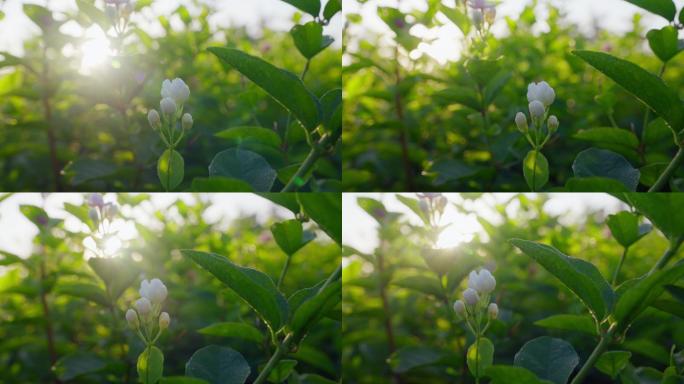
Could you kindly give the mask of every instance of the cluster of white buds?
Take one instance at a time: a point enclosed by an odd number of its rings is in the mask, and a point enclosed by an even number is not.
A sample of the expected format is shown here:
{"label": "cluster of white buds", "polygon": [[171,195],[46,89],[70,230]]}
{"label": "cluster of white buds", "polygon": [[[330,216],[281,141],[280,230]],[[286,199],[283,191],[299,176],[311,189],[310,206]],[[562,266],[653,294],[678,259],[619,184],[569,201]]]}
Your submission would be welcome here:
{"label": "cluster of white buds", "polygon": [[491,27],[495,20],[496,16],[496,9],[494,4],[489,1],[485,0],[469,0],[468,4],[472,9],[472,19],[474,24],[479,31],[487,30]]}
{"label": "cluster of white buds", "polygon": [[161,304],[166,299],[168,292],[166,287],[161,280],[155,278],[150,281],[146,280],[142,281],[139,291],[141,298],[134,303],[133,308],[127,310],[125,317],[130,327],[136,331],[138,335],[146,345],[153,345],[159,337],[164,329],[168,328],[170,321],[170,315],[166,312],[161,312]]}
{"label": "cluster of white buds", "polygon": [[119,34],[123,34],[129,21],[129,17],[135,9],[136,4],[136,0],[105,0],[105,13],[114,27],[115,31]]}
{"label": "cluster of white buds", "polygon": [[496,286],[496,280],[489,270],[482,268],[479,272],[474,270],[470,272],[468,280],[468,288],[463,291],[463,300],[458,300],[454,302],[453,308],[459,317],[465,320],[474,335],[482,335],[489,328],[490,320],[498,318],[498,307],[496,303],[490,303],[490,296]]}
{"label": "cluster of white buds", "polygon": [[106,221],[111,223],[118,213],[118,206],[111,202],[105,203],[102,195],[98,193],[93,193],[88,196],[87,203],[90,208],[88,214],[89,218],[93,221],[96,227],[98,227]]}
{"label": "cluster of white buds", "polygon": [[555,99],[555,91],[547,82],[543,81],[542,82],[529,84],[528,88],[527,97],[529,104],[529,111],[533,126],[531,131],[528,125],[528,121],[526,115],[522,112],[518,112],[515,117],[515,123],[519,131],[524,135],[535,150],[541,149],[544,145],[557,130],[559,126],[559,121],[557,117],[553,115],[548,118],[549,109]]}
{"label": "cluster of white buds", "polygon": [[[183,114],[183,108],[190,95],[190,89],[181,78],[177,78],[171,81],[167,79],[163,81],[161,91],[161,98],[160,105],[161,115],[154,109],[150,110],[147,116],[150,126],[155,130],[159,130],[161,138],[169,149],[175,148],[184,136],[185,132],[191,129],[194,122],[192,116],[188,113]],[[180,119],[180,129],[177,124]]]}

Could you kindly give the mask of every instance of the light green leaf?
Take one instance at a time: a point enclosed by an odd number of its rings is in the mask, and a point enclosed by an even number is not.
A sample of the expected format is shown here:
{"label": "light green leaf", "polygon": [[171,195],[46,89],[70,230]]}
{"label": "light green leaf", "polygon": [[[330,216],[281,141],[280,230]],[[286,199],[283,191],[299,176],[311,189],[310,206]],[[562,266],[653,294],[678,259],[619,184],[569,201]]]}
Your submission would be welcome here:
{"label": "light green leaf", "polygon": [[247,183],[256,191],[270,191],[276,178],[276,172],[262,156],[254,152],[236,148],[231,148],[218,153],[213,159],[209,166],[209,172],[210,176],[222,176],[241,180]]}
{"label": "light green leaf", "polygon": [[487,338],[481,336],[478,343],[477,341],[470,345],[467,352],[467,364],[470,372],[474,377],[479,378],[484,377],[486,370],[493,364],[494,347],[493,343]]}
{"label": "light green leaf", "polygon": [[102,30],[105,34],[111,27],[111,23],[109,19],[104,12],[99,9],[93,5],[92,1],[82,0],[76,0],[79,11],[87,15],[90,20],[98,25]]}
{"label": "light green leaf", "polygon": [[464,35],[468,35],[471,29],[471,21],[469,17],[463,12],[459,9],[445,6],[441,6],[441,11],[446,17],[459,28]]}
{"label": "light green leaf", "polygon": [[534,324],[541,327],[573,331],[577,331],[593,335],[597,335],[596,324],[590,316],[580,315],[561,314],[559,315],[555,315],[536,321]]}
{"label": "light green leaf", "polygon": [[253,326],[245,323],[233,322],[222,322],[220,323],[215,323],[198,330],[199,333],[206,335],[223,337],[238,338],[255,342],[256,343],[261,343],[264,339],[263,333]]}
{"label": "light green leaf", "polygon": [[232,127],[214,134],[218,137],[229,140],[233,144],[237,146],[243,143],[247,143],[254,142],[266,145],[275,148],[280,148],[281,144],[281,139],[276,132],[272,129],[256,126],[241,126],[237,127]]}
{"label": "light green leaf", "polygon": [[157,383],[162,376],[163,370],[164,356],[160,349],[154,346],[152,346],[147,348],[139,355],[137,363],[137,370],[139,378],[143,384],[152,384]]}
{"label": "light green leaf", "polygon": [[526,181],[532,192],[541,190],[548,181],[549,175],[549,169],[548,162],[544,155],[540,152],[535,150],[530,150],[523,161],[523,173]]}
{"label": "light green leaf", "polygon": [[337,243],[341,245],[342,239],[342,224],[340,219],[342,210],[341,193],[325,192],[320,193],[298,193],[297,198],[305,214],[317,223],[320,228]]}
{"label": "light green leaf", "polygon": [[662,62],[666,63],[680,52],[678,37],[678,30],[672,26],[667,26],[660,29],[652,29],[647,34],[647,39],[652,50]]}
{"label": "light green leaf", "polygon": [[527,342],[514,357],[514,364],[525,368],[536,374],[539,378],[552,381],[557,384],[565,384],[572,372],[579,362],[579,357],[572,346],[564,340],[546,336],[542,336]]}
{"label": "light green leaf", "polygon": [[623,247],[629,247],[649,232],[647,231],[642,231],[639,224],[638,216],[627,211],[623,211],[613,215],[608,215],[607,224],[610,229],[613,236]]}
{"label": "light green leaf", "polygon": [[426,212],[421,209],[418,199],[413,198],[404,196],[396,193],[395,197],[402,203],[417,215],[425,224],[429,224],[429,219]]}
{"label": "light green leaf", "polygon": [[171,149],[166,149],[158,161],[157,168],[158,176],[162,185],[166,191],[171,191],[177,187],[183,181],[184,175],[184,160],[180,153]]}
{"label": "light green leaf", "polygon": [[294,6],[299,9],[315,17],[319,16],[321,5],[319,0],[281,0]]}
{"label": "light green leaf", "polygon": [[227,347],[222,347],[215,345],[209,345],[196,351],[187,362],[185,372],[186,376],[198,378],[205,380],[211,384],[244,384],[249,376],[251,371],[249,364],[239,352]]}
{"label": "light green leaf", "polygon": [[676,13],[676,8],[674,3],[670,0],[624,0],[655,14],[663,17],[669,21],[674,21]]}
{"label": "light green leaf", "polygon": [[274,383],[282,383],[293,373],[295,368],[297,364],[297,360],[288,359],[284,359],[279,361],[273,369],[268,376],[268,381]]}
{"label": "light green leaf", "polygon": [[508,82],[512,78],[512,73],[509,71],[502,71],[492,78],[487,84],[484,91],[484,101],[485,105],[490,105],[495,99],[499,94],[503,88]]}
{"label": "light green leaf", "polygon": [[491,378],[492,380],[490,384],[542,384],[553,383],[546,380],[540,380],[534,373],[523,367],[502,365],[491,365],[485,373],[485,376]]}
{"label": "light green leaf", "polygon": [[482,111],[482,104],[477,94],[469,88],[463,87],[453,86],[437,92],[432,96],[437,102],[448,105],[453,104],[459,104],[470,108],[476,111]]}
{"label": "light green leaf", "polygon": [[618,181],[625,185],[625,187],[631,191],[635,191],[639,183],[640,171],[632,166],[624,157],[611,151],[594,148],[589,148],[579,153],[575,159],[572,167],[575,177],[599,177],[610,178]]}
{"label": "light green leaf", "polygon": [[631,356],[631,352],[625,351],[607,351],[601,355],[596,363],[595,367],[602,372],[610,376],[614,380],[627,365]]}

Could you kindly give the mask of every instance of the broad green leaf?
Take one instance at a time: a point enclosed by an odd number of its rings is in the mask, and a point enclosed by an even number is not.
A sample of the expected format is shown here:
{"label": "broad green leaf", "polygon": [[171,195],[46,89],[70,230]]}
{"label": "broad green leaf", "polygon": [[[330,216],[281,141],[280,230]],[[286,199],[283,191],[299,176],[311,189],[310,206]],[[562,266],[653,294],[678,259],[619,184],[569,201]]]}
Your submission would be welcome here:
{"label": "broad green leaf", "polygon": [[67,178],[71,177],[70,184],[74,186],[78,186],[87,182],[103,179],[115,175],[117,171],[117,166],[112,162],[104,160],[93,159],[87,158],[83,158],[69,163],[64,169],[64,173]]}
{"label": "broad green leaf", "polygon": [[670,88],[656,75],[643,69],[635,64],[615,57],[605,53],[588,51],[574,51],[573,53],[606,75],[634,96],[664,119],[675,133],[684,128],[684,107],[678,93]]}
{"label": "broad green leaf", "polygon": [[425,224],[429,224],[429,219],[426,212],[421,208],[418,199],[413,198],[404,196],[396,193],[395,197],[402,203],[417,215]]}
{"label": "broad green leaf", "polygon": [[106,308],[110,307],[110,302],[105,291],[93,284],[85,283],[60,283],[56,289],[56,293],[82,298],[101,305]]}
{"label": "broad green leaf", "polygon": [[323,17],[327,20],[331,20],[333,16],[342,10],[342,5],[341,0],[328,0],[324,8],[323,15]]}
{"label": "broad green leaf", "polygon": [[447,361],[447,354],[444,352],[428,346],[407,346],[398,350],[388,358],[388,363],[393,372],[401,374],[417,368],[444,363]]}
{"label": "broad green leaf", "polygon": [[332,44],[333,40],[331,37],[323,35],[323,29],[322,25],[314,21],[309,22],[301,25],[295,25],[290,31],[290,33],[298,50],[303,56],[309,60],[315,56],[331,44]]}
{"label": "broad green leaf", "polygon": [[272,129],[256,126],[240,126],[236,127],[232,127],[214,134],[218,137],[229,140],[233,144],[237,146],[244,143],[254,142],[266,145],[270,147],[280,148],[281,144],[281,137]]}
{"label": "broad green leaf", "polygon": [[684,262],[679,262],[672,267],[656,271],[656,272],[643,278],[637,279],[635,283],[624,290],[618,299],[615,306],[614,315],[615,319],[618,323],[618,330],[626,330],[638,315],[655,301],[662,294],[665,289],[665,285],[673,283],[684,276]]}
{"label": "broad green leaf", "polygon": [[103,369],[107,366],[107,362],[96,356],[94,353],[79,351],[62,357],[58,360],[52,369],[58,378],[63,381],[68,381],[82,375],[97,372]]}
{"label": "broad green leaf", "polygon": [[467,364],[470,372],[474,377],[479,378],[484,377],[486,370],[493,364],[494,347],[493,343],[488,338],[480,337],[479,341],[473,342],[468,349],[467,354]]}
{"label": "broad green leaf", "polygon": [[111,27],[111,23],[109,19],[104,12],[97,8],[91,1],[83,0],[76,0],[79,11],[87,15],[90,20],[100,26],[100,27],[105,34]]}
{"label": "broad green leaf", "polygon": [[487,84],[484,91],[484,102],[487,106],[491,104],[499,94],[503,88],[508,82],[512,78],[512,73],[508,71],[502,71],[492,78]]}
{"label": "broad green leaf", "polygon": [[51,11],[44,7],[36,4],[23,4],[23,10],[24,14],[43,30],[45,31],[51,28],[56,22],[52,15]]}
{"label": "broad green leaf", "polygon": [[552,382],[545,380],[541,380],[532,372],[525,368],[516,366],[496,365],[491,365],[485,373],[485,376],[491,378],[491,384],[546,384]]}
{"label": "broad green leaf", "polygon": [[303,230],[302,224],[298,219],[293,219],[273,224],[271,227],[271,231],[278,246],[290,257],[314,238],[310,236],[305,236],[305,232]]}
{"label": "broad green leaf", "polygon": [[612,307],[614,299],[614,292],[595,266],[583,260],[570,257],[550,246],[520,239],[511,239],[511,243],[540,264],[573,292],[588,308],[598,320],[602,320]]}
{"label": "broad green leaf", "polygon": [[600,127],[598,128],[592,128],[580,131],[573,136],[576,139],[589,142],[597,147],[613,151],[631,159],[636,159],[638,155],[639,140],[635,134],[629,130],[611,127]]}
{"label": "broad green leaf", "polygon": [[523,173],[526,181],[532,192],[541,190],[548,181],[549,175],[549,170],[548,161],[542,153],[536,150],[530,150],[523,161]]}
{"label": "broad green leaf", "polygon": [[319,16],[321,5],[319,0],[281,0],[294,6],[299,9],[315,17]]}
{"label": "broad green leaf", "polygon": [[294,341],[299,342],[317,322],[330,310],[337,306],[341,300],[342,296],[342,282],[339,280],[334,282],[329,283],[323,290],[319,291],[316,295],[305,301],[297,307],[292,316],[290,327],[294,334]]}
{"label": "broad green leaf", "polygon": [[231,148],[218,153],[213,159],[209,166],[209,172],[210,176],[220,176],[242,180],[250,185],[254,190],[263,192],[270,191],[276,178],[276,172],[262,156],[254,152],[235,148]]}
{"label": "broad green leaf", "polygon": [[431,168],[431,172],[435,173],[436,177],[434,181],[434,185],[442,185],[446,183],[457,181],[469,177],[475,176],[481,168],[468,164],[460,160],[454,159],[449,159],[447,160],[437,161]]}
{"label": "broad green leaf", "polygon": [[297,199],[297,193],[288,193],[270,192],[268,193],[257,193],[257,195],[269,200],[274,203],[286,208],[296,215],[300,213],[300,205]]}
{"label": "broad green leaf", "polygon": [[646,218],[668,238],[672,240],[684,236],[684,215],[674,214],[672,212],[682,212],[684,209],[684,194],[676,193],[665,193],[649,194],[648,196],[636,193],[628,193],[624,195],[624,199]]}
{"label": "broad green leaf", "polygon": [[287,322],[288,314],[288,304],[269,276],[257,270],[236,265],[223,256],[217,254],[190,250],[181,250],[182,254],[201,266],[238,294],[244,300],[262,317],[273,332],[277,331]]}
{"label": "broad green leaf", "polygon": [[671,26],[667,26],[660,29],[652,29],[647,34],[647,39],[652,50],[661,61],[665,63],[670,60],[680,52],[678,37],[678,30]]}
{"label": "broad green leaf", "polygon": [[614,238],[624,247],[628,247],[637,241],[647,233],[641,233],[638,218],[638,216],[627,211],[623,211],[609,216],[606,222]]}
{"label": "broad green leaf", "polygon": [[313,129],[317,127],[320,121],[320,106],[316,97],[308,90],[300,79],[294,74],[278,68],[263,60],[235,49],[216,47],[212,47],[207,49],[213,53],[224,62],[237,70],[265,91],[278,102],[295,115],[300,122],[308,129]]}
{"label": "broad green leaf", "polygon": [[139,378],[143,384],[153,384],[158,382],[162,376],[163,370],[164,356],[160,349],[155,346],[152,346],[147,348],[139,355],[137,363],[137,370]]}
{"label": "broad green leaf", "polygon": [[489,59],[482,59],[474,58],[467,61],[466,68],[468,73],[479,85],[483,87],[487,85],[491,79],[493,79],[501,69],[501,60],[497,59],[493,60]]}
{"label": "broad green leaf", "polygon": [[191,190],[194,192],[253,192],[254,190],[250,184],[242,180],[220,176],[212,176],[214,177],[204,178],[200,177],[192,179]]}
{"label": "broad green leaf", "polygon": [[625,185],[625,187],[631,191],[635,191],[639,183],[640,174],[639,170],[635,168],[622,156],[611,151],[594,148],[590,148],[579,153],[573,163],[572,167],[575,177],[599,177],[610,178],[618,181]]}
{"label": "broad green leaf", "polygon": [[297,364],[297,360],[287,359],[280,360],[269,374],[268,377],[268,381],[274,383],[281,383],[288,379],[289,376],[293,373],[295,368]]}
{"label": "broad green leaf", "polygon": [[670,0],[624,0],[655,14],[663,17],[669,21],[674,21],[676,13],[676,8],[674,3]]}
{"label": "broad green leaf", "polygon": [[392,284],[400,287],[409,289],[426,294],[436,296],[434,297],[440,298],[444,297],[444,291],[442,286],[437,278],[432,276],[415,275],[413,276],[409,276],[392,281]]}
{"label": "broad green leaf", "polygon": [[233,322],[222,322],[220,323],[215,323],[200,329],[196,332],[206,335],[223,337],[238,338],[255,342],[256,343],[261,343],[264,339],[262,332],[253,326],[245,323]]}
{"label": "broad green leaf", "polygon": [[310,218],[318,224],[318,226],[336,242],[341,245],[342,239],[342,224],[340,219],[342,210],[342,202],[340,193],[322,193],[297,193],[297,199],[301,206],[304,213]]}
{"label": "broad green leaf", "polygon": [[514,364],[525,368],[536,374],[539,378],[550,381],[557,384],[565,384],[572,372],[579,362],[579,358],[573,347],[567,342],[561,339],[542,336],[527,342],[516,354],[514,358]]}
{"label": "broad green leaf", "polygon": [[77,205],[69,203],[64,203],[64,209],[73,215],[77,218],[83,223],[93,230],[95,229],[95,225],[89,216],[89,210],[87,206],[81,205]]}
{"label": "broad green leaf", "polygon": [[580,315],[561,314],[559,315],[555,315],[536,321],[534,324],[538,326],[548,328],[582,332],[587,334],[596,335],[597,333],[596,325],[594,321],[590,316]]}
{"label": "broad green leaf", "polygon": [[322,124],[330,131],[334,131],[342,129],[342,110],[343,106],[342,93],[342,89],[336,88],[327,92],[321,97],[320,101],[322,112]]}
{"label": "broad green leaf", "polygon": [[448,105],[453,104],[459,104],[470,108],[476,111],[482,111],[482,104],[477,94],[471,88],[453,86],[446,89],[436,92],[433,96],[437,102]]}
{"label": "broad green leaf", "polygon": [[627,365],[631,356],[631,352],[625,351],[607,351],[602,354],[597,361],[595,367],[602,372],[608,375],[614,380]]}
{"label": "broad green leaf", "polygon": [[680,318],[684,320],[684,303],[678,301],[670,300],[666,300],[657,300],[651,304],[652,307],[671,314]]}
{"label": "broad green leaf", "polygon": [[58,221],[49,217],[46,211],[42,208],[32,205],[20,205],[20,211],[23,215],[40,229],[47,227],[51,227],[55,225]]}
{"label": "broad green leaf", "polygon": [[184,160],[180,153],[171,149],[166,149],[158,161],[157,171],[160,182],[166,191],[171,191],[177,187],[183,181],[184,175]]}
{"label": "broad green leaf", "polygon": [[574,177],[567,180],[565,187],[566,191],[571,192],[599,192],[603,193],[608,192],[629,192],[626,186],[618,180],[602,177],[584,177],[580,178]]}
{"label": "broad green leaf", "polygon": [[124,291],[127,288],[134,283],[138,276],[139,271],[132,259],[120,257],[114,258],[105,258],[96,257],[88,259],[88,263],[105,284],[112,300],[116,300]]}
{"label": "broad green leaf", "polygon": [[243,356],[239,352],[227,347],[223,347],[215,345],[209,345],[198,350],[191,356],[186,365],[185,372],[186,376],[198,378],[205,380],[211,384],[244,384],[251,373],[251,369],[248,363]]}

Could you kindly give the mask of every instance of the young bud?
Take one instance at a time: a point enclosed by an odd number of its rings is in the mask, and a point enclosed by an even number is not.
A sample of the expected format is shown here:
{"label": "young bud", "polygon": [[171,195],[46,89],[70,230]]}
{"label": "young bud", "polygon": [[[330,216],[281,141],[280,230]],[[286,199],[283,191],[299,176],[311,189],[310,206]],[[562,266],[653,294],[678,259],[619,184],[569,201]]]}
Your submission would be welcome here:
{"label": "young bud", "polygon": [[460,300],[456,300],[453,305],[453,308],[456,313],[460,316],[465,317],[466,313],[466,310],[464,302]]}
{"label": "young bud", "polygon": [[554,115],[553,115],[551,116],[550,116],[547,122],[547,125],[550,133],[552,134],[556,132],[559,126],[559,122],[558,118]]}
{"label": "young bud", "polygon": [[488,7],[484,9],[484,19],[487,24],[491,25],[494,23],[496,16],[496,9],[493,7]]}
{"label": "young bud", "polygon": [[498,316],[498,311],[499,313],[498,307],[496,303],[490,303],[488,307],[488,314],[491,319],[496,319]]}
{"label": "young bud", "polygon": [[101,194],[97,193],[93,193],[88,196],[88,200],[87,202],[89,206],[94,207],[102,207],[104,204],[103,197]]}
{"label": "young bud", "polygon": [[192,116],[188,113],[185,113],[182,117],[182,126],[183,130],[189,130],[192,128],[193,124],[193,120]]}
{"label": "young bud", "polygon": [[525,114],[521,112],[518,112],[515,117],[515,122],[518,129],[521,133],[526,134],[528,131],[528,124],[527,119]]}
{"label": "young bud", "polygon": [[555,98],[555,91],[550,86],[547,82],[543,81],[539,83],[532,83],[528,85],[528,92],[527,94],[528,102],[532,103],[534,101],[540,101],[544,106],[548,106],[552,104]]}
{"label": "young bud", "polygon": [[545,113],[545,108],[544,104],[540,101],[536,100],[533,100],[533,101],[529,103],[529,108],[530,114],[533,120],[539,119],[543,118],[543,117]]}
{"label": "young bud", "polygon": [[118,206],[112,203],[109,203],[105,208],[105,214],[108,220],[113,220],[113,218],[117,215],[118,211]]}
{"label": "young bud", "polygon": [[478,29],[482,25],[484,18],[483,13],[481,9],[474,9],[472,12],[472,19],[474,24]]}
{"label": "young bud", "polygon": [[99,216],[98,212],[96,208],[93,207],[89,209],[88,215],[95,225],[96,227],[99,223]]}
{"label": "young bud", "polygon": [[168,292],[166,287],[161,280],[156,278],[151,280],[151,283],[147,280],[143,280],[140,287],[139,292],[142,297],[148,299],[151,303],[158,304],[164,301],[167,296]]}
{"label": "young bud", "polygon": [[167,98],[162,99],[160,103],[160,107],[162,112],[165,116],[173,116],[176,114],[177,106],[175,100],[169,97],[165,97]]}
{"label": "young bud", "polygon": [[189,87],[185,84],[183,80],[179,78],[177,78],[172,81],[167,79],[163,81],[161,90],[161,94],[162,98],[169,98],[173,99],[176,104],[181,105],[185,103],[189,97],[190,93]]}
{"label": "young bud", "polygon": [[476,305],[479,300],[479,296],[476,290],[475,290],[471,288],[467,288],[463,293],[463,297],[466,304],[472,306]]}
{"label": "young bud", "polygon": [[153,109],[148,112],[147,118],[150,125],[154,130],[159,129],[161,126],[161,121],[159,113],[154,109]]}
{"label": "young bud", "polygon": [[166,312],[162,312],[159,317],[159,328],[163,330],[164,329],[168,328],[168,327],[170,323],[170,317],[168,313]]}
{"label": "young bud", "polygon": [[130,327],[136,329],[139,327],[139,319],[137,314],[135,310],[131,309],[128,309],[125,315],[125,317]]}
{"label": "young bud", "polygon": [[134,305],[138,313],[142,316],[146,316],[150,312],[152,308],[150,300],[144,297],[142,297],[136,301]]}
{"label": "young bud", "polygon": [[480,293],[488,294],[492,292],[496,285],[496,281],[492,274],[486,269],[482,269],[480,272],[472,271],[469,273],[468,287],[475,290]]}

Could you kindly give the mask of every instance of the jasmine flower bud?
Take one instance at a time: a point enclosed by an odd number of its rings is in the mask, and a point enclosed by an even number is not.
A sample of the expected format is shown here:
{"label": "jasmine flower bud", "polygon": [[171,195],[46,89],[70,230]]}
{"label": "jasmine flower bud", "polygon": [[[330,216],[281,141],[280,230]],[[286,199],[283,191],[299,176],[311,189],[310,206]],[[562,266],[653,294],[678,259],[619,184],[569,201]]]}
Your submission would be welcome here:
{"label": "jasmine flower bud", "polygon": [[138,313],[142,316],[146,316],[151,310],[152,309],[150,299],[149,301],[146,297],[142,297],[136,301],[134,305]]}
{"label": "jasmine flower bud", "polygon": [[163,81],[162,85],[161,94],[162,98],[172,98],[176,104],[181,105],[189,98],[190,92],[189,88],[181,78],[177,78],[172,81],[167,79]]}
{"label": "jasmine flower bud", "polygon": [[118,12],[116,7],[105,6],[105,13],[107,17],[110,21],[114,21],[118,16]]}
{"label": "jasmine flower bud", "polygon": [[132,309],[128,309],[125,315],[125,317],[129,325],[130,326],[135,329],[139,327],[139,319],[137,313]]}
{"label": "jasmine flower bud", "polygon": [[104,204],[103,198],[101,194],[97,193],[93,193],[88,196],[87,204],[92,207],[102,207]]}
{"label": "jasmine flower bud", "polygon": [[456,300],[453,305],[453,308],[456,313],[461,316],[465,317],[466,313],[466,310],[464,302],[461,300]]}
{"label": "jasmine flower bud", "polygon": [[436,200],[436,205],[437,209],[439,212],[443,212],[447,204],[447,198],[443,196],[439,196]]}
{"label": "jasmine flower bud", "polygon": [[153,109],[148,112],[147,118],[150,125],[155,130],[160,128],[161,126],[161,121],[159,113],[154,109]]}
{"label": "jasmine flower bud", "polygon": [[162,312],[159,317],[159,328],[163,330],[164,329],[168,328],[168,327],[170,323],[170,317],[168,313],[166,312]]}
{"label": "jasmine flower bud", "polygon": [[193,124],[193,120],[192,116],[188,113],[185,113],[182,118],[182,126],[183,130],[189,130],[192,128]]}
{"label": "jasmine flower bud", "polygon": [[176,113],[177,107],[176,103],[173,98],[167,97],[162,99],[160,103],[160,107],[162,112],[165,116],[174,116]]}
{"label": "jasmine flower bud", "polygon": [[474,25],[478,26],[478,27],[482,25],[484,18],[483,13],[479,8],[478,10],[477,8],[473,10],[472,18]]}
{"label": "jasmine flower bud", "polygon": [[463,297],[466,304],[472,306],[476,305],[479,300],[479,296],[476,290],[475,290],[471,288],[467,288],[463,293]]}
{"label": "jasmine flower bud", "polygon": [[469,275],[468,287],[475,290],[480,293],[487,294],[491,293],[494,289],[496,285],[496,281],[492,274],[486,269],[482,269],[479,273],[475,271],[471,271]]}
{"label": "jasmine flower bud", "polygon": [[518,112],[515,117],[515,122],[518,129],[521,133],[526,134],[528,131],[528,124],[527,119],[525,114],[521,112]]}
{"label": "jasmine flower bud", "polygon": [[490,25],[494,23],[496,16],[496,9],[492,6],[493,7],[488,7],[484,9],[484,19],[486,23]]}
{"label": "jasmine flower bud", "polygon": [[118,212],[118,206],[114,204],[110,203],[105,208],[105,214],[107,218],[107,219],[111,221],[115,217]]}
{"label": "jasmine flower bud", "polygon": [[550,133],[553,134],[557,130],[559,126],[559,122],[558,118],[554,115],[553,115],[551,116],[550,116],[547,122],[548,128]]}
{"label": "jasmine flower bud", "polygon": [[491,319],[496,319],[498,316],[498,311],[499,313],[498,307],[496,303],[490,303],[488,307],[488,314]]}
{"label": "jasmine flower bud", "polygon": [[532,83],[528,85],[528,90],[527,94],[528,102],[532,103],[534,101],[540,101],[544,106],[548,106],[552,104],[555,98],[555,91],[550,86],[547,82],[543,81],[539,83]]}
{"label": "jasmine flower bud", "polygon": [[533,101],[529,103],[529,108],[530,114],[533,120],[539,119],[543,118],[543,117],[545,113],[545,109],[544,105],[541,101],[535,100],[533,100]]}
{"label": "jasmine flower bud", "polygon": [[149,282],[147,280],[143,280],[140,287],[139,292],[142,297],[148,299],[152,303],[157,304],[163,302],[167,296],[167,289],[161,280],[156,278]]}
{"label": "jasmine flower bud", "polygon": [[91,209],[90,207],[88,214],[89,218],[93,221],[96,226],[98,225],[99,221],[99,216],[98,212],[96,208],[92,207]]}

